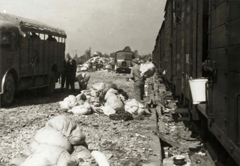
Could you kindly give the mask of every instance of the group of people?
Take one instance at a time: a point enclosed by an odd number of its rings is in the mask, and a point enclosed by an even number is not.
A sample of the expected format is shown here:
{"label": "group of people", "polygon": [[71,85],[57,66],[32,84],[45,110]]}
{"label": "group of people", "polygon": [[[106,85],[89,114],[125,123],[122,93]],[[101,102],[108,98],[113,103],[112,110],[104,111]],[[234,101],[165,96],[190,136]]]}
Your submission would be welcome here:
{"label": "group of people", "polygon": [[61,75],[61,89],[63,90],[66,83],[66,90],[70,90],[70,88],[72,92],[75,92],[75,82],[77,81],[79,85],[79,89],[81,90],[85,90],[87,87],[88,82],[90,78],[90,76],[86,73],[80,73],[77,75],[76,76],[77,69],[77,65],[75,60],[68,54],[67,53],[66,59],[63,60],[64,69]]}
{"label": "group of people", "polygon": [[[75,82],[77,81],[79,85],[79,89],[81,90],[85,90],[87,87],[88,82],[90,78],[90,77],[87,73],[83,72],[82,72],[77,75],[76,74],[77,68],[76,61],[70,57],[69,53],[66,57],[66,58],[63,63],[64,63],[64,71],[62,74],[61,85],[61,89],[64,89],[65,82],[66,84],[66,88],[68,91],[70,87],[71,89],[71,91],[75,91]],[[144,96],[144,87],[146,78],[141,75],[140,67],[141,63],[145,63],[138,60],[134,59],[132,60],[134,66],[132,67],[130,75],[130,79],[134,81],[134,91],[136,100],[140,101],[138,102],[143,102]]]}

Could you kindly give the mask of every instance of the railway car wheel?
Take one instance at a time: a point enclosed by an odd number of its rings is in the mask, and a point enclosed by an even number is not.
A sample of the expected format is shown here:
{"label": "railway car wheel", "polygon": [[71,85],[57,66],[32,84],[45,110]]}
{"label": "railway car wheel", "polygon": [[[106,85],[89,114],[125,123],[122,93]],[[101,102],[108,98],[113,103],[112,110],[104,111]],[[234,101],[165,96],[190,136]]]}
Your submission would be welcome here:
{"label": "railway car wheel", "polygon": [[6,79],[4,85],[4,93],[2,97],[2,104],[6,106],[11,104],[13,102],[15,93],[15,86],[14,79],[12,75],[13,74],[7,74]]}
{"label": "railway car wheel", "polygon": [[55,73],[52,71],[49,76],[49,80],[48,85],[46,92],[47,95],[52,95],[54,93],[55,87]]}

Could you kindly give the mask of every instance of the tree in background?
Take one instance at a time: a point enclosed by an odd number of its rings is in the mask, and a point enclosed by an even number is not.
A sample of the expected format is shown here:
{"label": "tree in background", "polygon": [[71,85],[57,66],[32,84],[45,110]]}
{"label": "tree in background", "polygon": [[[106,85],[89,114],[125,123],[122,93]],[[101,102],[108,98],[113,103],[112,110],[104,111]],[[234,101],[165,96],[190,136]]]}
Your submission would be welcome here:
{"label": "tree in background", "polygon": [[143,55],[139,56],[139,59],[141,59],[145,61],[145,62],[150,60],[151,58],[152,60],[152,55],[150,54],[146,54],[148,55]]}
{"label": "tree in background", "polygon": [[85,55],[89,60],[91,58],[91,47],[85,51]]}
{"label": "tree in background", "polygon": [[112,58],[115,58],[115,52],[114,52],[110,54],[111,59]]}
{"label": "tree in background", "polygon": [[138,50],[135,50],[134,53],[134,58],[139,58],[139,54]]}
{"label": "tree in background", "polygon": [[122,50],[125,51],[132,51],[130,47],[131,46],[127,46]]}

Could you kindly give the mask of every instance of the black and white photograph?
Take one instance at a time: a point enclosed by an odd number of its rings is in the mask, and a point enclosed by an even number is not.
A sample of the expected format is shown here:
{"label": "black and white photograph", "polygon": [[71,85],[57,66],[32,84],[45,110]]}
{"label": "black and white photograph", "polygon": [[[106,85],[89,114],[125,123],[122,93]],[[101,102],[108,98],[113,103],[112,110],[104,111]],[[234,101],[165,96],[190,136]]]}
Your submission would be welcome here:
{"label": "black and white photograph", "polygon": [[240,0],[47,0],[43,1],[35,0],[0,0],[0,166],[240,166]]}

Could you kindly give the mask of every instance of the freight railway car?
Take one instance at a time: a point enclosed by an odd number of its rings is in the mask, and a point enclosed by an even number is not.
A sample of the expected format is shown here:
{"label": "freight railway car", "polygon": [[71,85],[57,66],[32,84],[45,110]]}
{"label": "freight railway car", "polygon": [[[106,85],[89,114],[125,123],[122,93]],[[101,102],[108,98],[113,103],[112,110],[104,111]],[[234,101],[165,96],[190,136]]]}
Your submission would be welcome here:
{"label": "freight railway car", "polygon": [[[165,12],[164,21],[160,29],[153,52],[153,59],[158,65],[160,69],[166,73],[165,77],[167,83],[174,94],[179,100],[180,105],[189,109],[194,120],[198,119],[196,115],[202,115],[206,120],[208,128],[224,147],[232,158],[240,165],[240,94],[240,56],[238,55],[240,51],[240,1],[238,0],[172,0],[167,0],[165,8]],[[203,77],[208,79],[205,89],[206,101],[198,104],[193,104],[192,95],[189,86],[189,80]]]}

